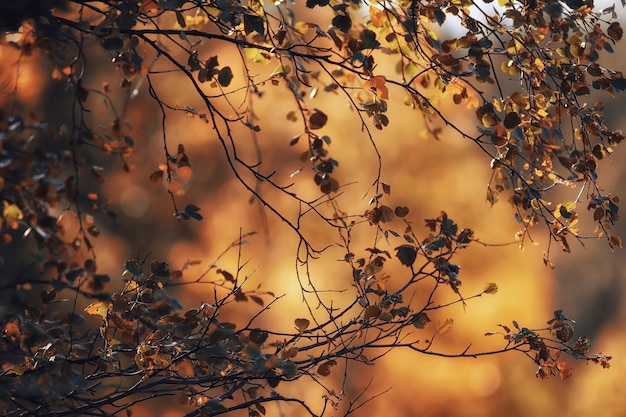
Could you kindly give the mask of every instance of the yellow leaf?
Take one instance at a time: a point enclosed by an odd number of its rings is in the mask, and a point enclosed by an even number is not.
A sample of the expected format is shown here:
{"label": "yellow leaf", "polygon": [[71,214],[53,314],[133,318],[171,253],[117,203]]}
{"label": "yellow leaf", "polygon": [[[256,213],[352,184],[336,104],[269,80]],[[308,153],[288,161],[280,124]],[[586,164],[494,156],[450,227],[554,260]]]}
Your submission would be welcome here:
{"label": "yellow leaf", "polygon": [[427,35],[429,39],[436,41],[439,39],[437,34],[434,31],[427,27],[422,27],[424,28]]}
{"label": "yellow leaf", "polygon": [[84,309],[85,312],[92,315],[98,315],[102,317],[102,318],[106,318],[111,308],[111,303],[102,301],[92,303]]}
{"label": "yellow leaf", "polygon": [[313,26],[309,23],[301,21],[297,21],[294,25],[295,30],[299,32],[300,34],[305,35]]}
{"label": "yellow leaf", "polygon": [[572,201],[567,201],[561,204],[568,212],[570,212],[574,211],[576,207],[576,203]]}
{"label": "yellow leaf", "polygon": [[378,28],[382,26],[388,20],[387,17],[386,13],[382,10],[374,6],[370,5],[369,12],[370,18],[370,22],[371,22],[373,26]]}
{"label": "yellow leaf", "polygon": [[246,58],[256,63],[262,64],[266,64],[270,62],[269,55],[264,51],[260,49],[256,48],[244,48],[244,54]]}
{"label": "yellow leaf", "polygon": [[488,128],[491,127],[495,126],[497,122],[496,121],[494,117],[490,114],[489,113],[485,113],[482,117],[481,120],[483,125]]}
{"label": "yellow leaf", "polygon": [[222,12],[219,8],[209,6],[205,6],[204,9],[207,13],[208,15],[216,18],[220,16]]}
{"label": "yellow leaf", "polygon": [[404,74],[408,77],[414,77],[419,73],[419,69],[418,68],[414,63],[410,62],[404,66]]}
{"label": "yellow leaf", "polygon": [[535,210],[541,210],[542,206],[542,204],[541,204],[543,200],[542,200],[534,198],[531,201],[531,207]]}
{"label": "yellow leaf", "polygon": [[468,91],[468,96],[465,100],[466,106],[468,109],[477,108],[479,107],[479,101],[478,96],[474,92]]}
{"label": "yellow leaf", "polygon": [[190,15],[186,15],[185,18],[185,22],[187,27],[190,27],[196,29],[200,28],[203,25],[207,24],[209,21],[209,17],[203,14],[196,14],[192,16]]}
{"label": "yellow leaf", "polygon": [[23,219],[23,213],[18,206],[14,204],[10,204],[6,201],[4,202],[3,217],[7,223],[11,223]]}
{"label": "yellow leaf", "polygon": [[124,293],[131,293],[136,292],[139,286],[135,281],[132,280],[127,282],[124,289]]}

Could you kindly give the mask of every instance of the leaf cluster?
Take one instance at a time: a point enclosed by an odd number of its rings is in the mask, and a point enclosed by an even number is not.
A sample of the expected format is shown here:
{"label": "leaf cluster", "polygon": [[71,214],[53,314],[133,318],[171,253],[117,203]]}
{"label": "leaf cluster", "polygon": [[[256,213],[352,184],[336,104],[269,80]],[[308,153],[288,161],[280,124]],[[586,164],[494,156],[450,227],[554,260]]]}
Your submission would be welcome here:
{"label": "leaf cluster", "polygon": [[[12,109],[0,115],[1,270],[2,281],[0,403],[6,412],[34,415],[71,415],[130,410],[135,403],[175,395],[191,416],[222,414],[245,408],[252,417],[266,414],[265,402],[294,402],[312,416],[320,416],[344,399],[324,377],[349,378],[348,363],[372,363],[393,349],[405,348],[427,356],[474,357],[517,351],[534,361],[538,377],[569,377],[571,368],[562,355],[608,367],[611,356],[590,353],[590,340],[581,336],[571,345],[575,324],[557,310],[545,329],[500,325],[503,345],[494,351],[442,352],[434,342],[454,328],[446,308],[498,292],[497,283],[487,283],[481,292],[464,296],[457,254],[480,242],[471,228],[461,228],[445,211],[425,221],[424,231],[416,229],[407,206],[391,203],[391,185],[382,181],[383,162],[376,134],[395,122],[391,107],[402,102],[422,121],[422,136],[442,140],[450,134],[471,142],[492,164],[486,199],[493,205],[504,196],[521,228],[516,236],[523,247],[534,225],[544,225],[548,240],[544,263],[553,266],[549,251],[553,242],[569,253],[571,242],[602,236],[612,250],[623,245],[611,228],[619,218],[619,199],[599,184],[599,168],[625,137],[607,125],[604,102],[586,103],[594,90],[611,98],[626,89],[623,72],[604,66],[602,59],[624,35],[613,7],[597,11],[588,0],[504,1],[499,9],[471,0],[395,2],[369,5],[356,1],[307,0],[306,7],[330,13],[325,25],[301,19],[290,4],[278,0],[271,8],[259,1],[106,0],[101,2],[69,1],[22,2],[0,6],[1,43],[25,56],[44,55],[54,68],[49,77],[66,85],[72,96],[68,123],[54,127],[32,113]],[[110,276],[97,271],[95,240],[115,214],[102,190],[110,168],[88,163],[94,154],[111,157],[127,175],[134,172],[136,140],[126,111],[140,93],[155,102],[164,153],[147,181],[165,186],[177,221],[202,221],[201,206],[183,201],[194,177],[186,146],[168,136],[169,117],[177,113],[203,121],[212,130],[226,164],[263,210],[285,223],[298,236],[296,271],[308,317],[295,314],[293,331],[260,328],[255,321],[277,298],[270,292],[246,288],[245,262],[218,268],[218,260],[192,280],[182,280],[193,261],[176,270],[161,261],[127,260],[120,288],[110,288]],[[342,120],[336,111],[314,101],[321,94],[348,105],[359,124],[364,143],[377,158],[366,194],[367,207],[342,209],[342,188],[350,186],[350,171],[332,149],[331,127]],[[276,174],[281,167],[265,168],[262,136],[266,122],[257,118],[254,107],[271,89],[286,93],[292,108],[284,117],[298,134],[283,143],[296,150],[298,167],[285,184]],[[325,253],[311,244],[301,223],[310,218],[338,232],[350,302],[337,306],[310,275],[309,263]],[[327,392],[321,412],[299,398],[280,394],[286,382],[310,378]],[[171,294],[174,287],[208,285],[210,300],[186,311]],[[92,46],[105,56],[118,89],[108,82],[96,89],[90,80]],[[202,107],[170,101],[163,88],[174,72]],[[260,311],[244,324],[229,319],[231,306],[250,301]],[[261,191],[261,183],[298,207],[296,215],[284,211]],[[301,196],[296,185],[305,169],[319,192],[313,199]],[[453,17],[459,20],[463,30],[444,39],[440,26]],[[253,140],[258,160],[252,163],[241,156],[247,133]],[[596,230],[584,234],[580,206],[586,206]],[[103,123],[92,123],[96,99],[104,102]],[[574,193],[572,198],[552,203],[556,187]],[[456,112],[470,109],[474,127],[461,123]],[[353,243],[365,234],[371,243],[364,249]],[[243,236],[224,251],[242,248]],[[382,63],[395,62],[395,71],[384,71]]]}

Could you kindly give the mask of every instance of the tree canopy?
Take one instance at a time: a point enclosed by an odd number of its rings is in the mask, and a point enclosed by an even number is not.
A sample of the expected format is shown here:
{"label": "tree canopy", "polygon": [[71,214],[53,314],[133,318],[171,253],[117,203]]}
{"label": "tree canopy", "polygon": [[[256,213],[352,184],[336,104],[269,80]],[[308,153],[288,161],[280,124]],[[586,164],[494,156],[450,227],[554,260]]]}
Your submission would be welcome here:
{"label": "tree canopy", "polygon": [[[626,88],[626,77],[606,62],[623,33],[614,6],[599,10],[591,0],[405,1],[307,0],[305,4],[288,1],[191,0],[17,0],[0,4],[1,53],[15,59],[3,65],[0,123],[1,267],[0,409],[7,415],[120,415],[140,403],[174,395],[187,416],[211,416],[241,411],[256,417],[277,403],[293,403],[310,416],[354,413],[377,396],[351,398],[328,381],[339,380],[341,388],[351,379],[351,363],[373,364],[392,349],[408,349],[418,356],[479,357],[515,351],[530,359],[537,377],[570,377],[572,360],[609,367],[611,356],[593,351],[588,337],[574,335],[575,322],[559,309],[541,323],[525,323],[523,316],[495,326],[485,335],[502,341],[498,349],[441,351],[435,343],[452,329],[451,307],[471,308],[478,298],[498,293],[499,282],[486,282],[479,292],[464,292],[459,254],[480,246],[496,252],[499,242],[483,242],[470,225],[457,223],[452,206],[419,219],[420,207],[407,206],[400,195],[411,192],[384,179],[394,168],[380,148],[391,126],[407,116],[415,130],[405,133],[416,140],[468,142],[490,178],[480,197],[488,206],[508,204],[519,229],[513,243],[521,248],[537,242],[545,247],[542,263],[553,269],[554,248],[571,253],[573,244],[603,239],[612,251],[623,246],[613,227],[619,219],[619,197],[602,186],[600,168],[625,137],[606,122],[605,103]],[[227,204],[220,208],[236,236],[207,267],[194,260],[153,259],[146,251],[128,255],[120,278],[96,263],[110,248],[97,244],[101,234],[133,234],[134,223],[119,213],[107,184],[115,171],[163,190],[161,202],[174,216],[154,228],[184,228],[190,234],[210,213],[192,197],[196,179],[204,169],[237,179],[226,187],[244,188],[261,221],[260,234],[270,238],[275,219],[296,238],[297,245],[284,251],[294,258],[293,277],[302,298],[302,311],[293,312],[291,328],[274,327],[262,317],[281,302],[283,289],[249,285],[256,271],[246,247],[254,233],[238,229]],[[45,85],[63,86],[54,102],[30,109],[19,94],[29,80],[25,61],[31,57],[46,71]],[[184,138],[193,134],[178,116],[203,125],[212,160],[195,159]],[[306,380],[323,387],[327,395],[314,404],[284,387]],[[338,267],[326,273],[344,276],[329,285],[311,265],[315,260],[339,255]],[[181,289],[205,292],[205,302],[184,307],[175,294]],[[356,140],[338,152],[334,128],[346,124]],[[158,136],[160,163],[147,167],[149,142]],[[436,177],[423,177],[415,166],[416,187],[441,187]],[[233,310],[243,303],[257,308],[244,320],[235,320]],[[140,126],[132,123],[134,110],[151,106]],[[320,230],[332,230],[334,240],[320,239]],[[145,206],[138,216],[158,208]]]}

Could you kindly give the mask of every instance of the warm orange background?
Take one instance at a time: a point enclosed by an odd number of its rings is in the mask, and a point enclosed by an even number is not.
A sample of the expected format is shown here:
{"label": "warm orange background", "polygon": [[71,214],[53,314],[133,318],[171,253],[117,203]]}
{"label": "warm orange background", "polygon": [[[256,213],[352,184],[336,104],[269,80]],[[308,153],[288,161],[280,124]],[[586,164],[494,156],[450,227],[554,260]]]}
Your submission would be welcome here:
{"label": "warm orange background", "polygon": [[[515,245],[487,248],[475,245],[459,256],[464,295],[480,292],[486,282],[497,282],[499,293],[470,302],[465,312],[460,306],[451,308],[445,313],[456,320],[453,329],[439,340],[436,349],[456,353],[472,342],[474,351],[502,346],[498,337],[486,338],[482,334],[514,319],[529,327],[542,327],[557,307],[578,322],[578,329],[592,336],[593,350],[615,355],[610,370],[574,362],[574,376],[568,380],[534,378],[534,364],[520,354],[472,359],[442,359],[400,350],[389,354],[373,366],[352,366],[346,400],[358,394],[372,377],[374,381],[364,398],[392,389],[353,415],[440,416],[623,416],[626,335],[624,296],[625,266],[621,252],[611,253],[604,241],[586,241],[587,250],[573,244],[573,254],[556,256],[557,270],[546,270],[540,258],[547,243],[545,231],[536,229],[537,246],[521,251]],[[242,253],[250,261],[250,286],[288,295],[266,313],[259,325],[290,329],[294,318],[306,315],[295,276],[295,235],[267,211],[270,234],[265,234],[258,206],[248,202],[250,196],[229,171],[211,125],[180,113],[168,114],[167,135],[171,152],[184,143],[195,173],[189,192],[178,200],[181,206],[192,202],[200,207],[205,221],[177,223],[171,215],[172,205],[163,187],[151,185],[147,177],[164,159],[158,107],[151,101],[144,85],[139,97],[131,101],[125,116],[133,126],[126,131],[136,142],[132,173],[121,173],[118,161],[91,153],[88,161],[108,167],[108,179],[103,191],[119,209],[119,221],[98,220],[105,233],[94,241],[98,255],[99,270],[114,277],[121,273],[124,260],[151,251],[154,258],[171,261],[175,268],[191,258],[203,261],[200,266],[185,272],[187,280],[203,270],[241,231],[258,230]],[[416,231],[424,236],[421,220],[445,210],[462,227],[471,227],[482,241],[493,243],[511,242],[518,228],[506,200],[491,208],[484,198],[490,173],[488,158],[467,141],[444,129],[443,140],[423,139],[423,119],[402,104],[402,91],[390,89],[389,128],[373,133],[383,159],[382,179],[393,187],[387,204],[409,206]],[[344,96],[321,92],[307,104],[321,109],[331,117],[328,124],[320,133],[332,137],[331,155],[340,162],[337,176],[342,184],[350,182],[339,201],[344,210],[361,214],[368,206],[364,195],[375,177],[375,154]],[[284,86],[265,86],[265,95],[253,98],[252,105],[261,127],[258,137],[263,153],[263,169],[267,173],[276,169],[275,179],[284,184],[291,182],[288,175],[303,165],[298,159],[304,142],[290,149],[287,144],[303,127],[285,118],[295,104]],[[61,82],[49,80],[53,67],[44,57],[23,57],[19,67],[12,65],[19,56],[4,47],[0,50],[1,78],[11,78],[19,68],[17,96],[22,109],[33,109],[56,125],[68,122],[67,108],[70,98]],[[319,287],[348,288],[343,300],[351,300],[350,270],[335,260],[344,254],[333,248],[319,260],[312,263],[313,278]],[[154,77],[161,98],[171,104],[205,110],[182,77],[170,75]],[[93,71],[86,81],[91,88],[100,88],[103,82],[110,82],[120,105],[119,76],[107,57],[95,51]],[[602,174],[606,188],[619,195],[625,171],[619,162],[624,151],[620,149],[604,163]],[[233,86],[241,85],[241,65],[233,52],[218,45],[206,45],[201,53],[219,54],[220,65],[231,65],[235,76]],[[338,241],[336,232],[313,219],[304,229],[319,246]],[[280,387],[308,400],[316,411],[323,393],[314,385],[297,384],[292,388]],[[244,157],[252,163],[256,158],[249,129],[237,128],[234,134]],[[293,218],[298,207],[263,184],[262,195]],[[308,166],[295,179],[295,189],[309,196],[317,195]],[[211,290],[198,288],[178,295],[187,307],[210,299]],[[449,103],[448,114],[456,113],[454,121],[473,131],[473,112]],[[88,103],[95,116],[92,122],[107,125],[111,117],[96,95]],[[356,247],[371,246],[372,228],[358,228]],[[608,103],[610,123],[620,125],[617,100]],[[243,320],[259,308],[253,304],[237,306]],[[235,269],[235,253],[219,262],[224,269]],[[181,409],[165,406],[160,415],[178,416]],[[277,64],[250,68],[266,76]],[[563,199],[575,198],[576,190],[564,190]],[[407,271],[390,268],[391,280]],[[13,97],[8,93],[0,98],[5,106]],[[381,71],[395,64],[381,62]]]}

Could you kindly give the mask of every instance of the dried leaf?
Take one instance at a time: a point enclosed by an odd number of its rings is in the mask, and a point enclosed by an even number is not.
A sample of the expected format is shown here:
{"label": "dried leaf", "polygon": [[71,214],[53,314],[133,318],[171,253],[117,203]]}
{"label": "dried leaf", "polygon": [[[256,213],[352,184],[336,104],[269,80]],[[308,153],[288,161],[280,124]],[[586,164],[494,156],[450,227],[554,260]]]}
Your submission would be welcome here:
{"label": "dried leaf", "polygon": [[411,324],[415,327],[419,329],[423,329],[426,325],[428,323],[431,321],[427,314],[422,312],[421,312],[414,314],[411,320]]}
{"label": "dried leaf", "polygon": [[488,294],[496,294],[498,290],[498,287],[496,283],[490,282],[491,283],[486,283],[484,288],[483,293]]}
{"label": "dried leaf", "polygon": [[318,367],[317,373],[321,376],[326,376],[330,375],[331,371],[331,368],[336,365],[338,363],[334,360],[330,360],[325,362]]}
{"label": "dried leaf", "polygon": [[311,322],[307,319],[303,318],[296,318],[294,322],[296,329],[301,333],[305,331],[309,326]]}
{"label": "dried leaf", "polygon": [[376,318],[380,317],[381,311],[380,307],[374,305],[369,305],[365,310],[363,315],[365,319]]}
{"label": "dried leaf", "polygon": [[394,214],[398,217],[405,217],[409,212],[409,207],[399,206],[394,209]]}
{"label": "dried leaf", "polygon": [[609,245],[613,250],[616,246],[618,248],[622,248],[622,242],[620,237],[615,235],[611,235],[609,238]]}
{"label": "dried leaf", "polygon": [[230,272],[220,269],[219,268],[216,272],[222,275],[226,280],[227,281],[232,283],[236,283],[236,279],[235,278]]}

